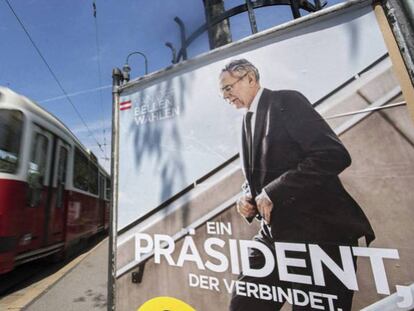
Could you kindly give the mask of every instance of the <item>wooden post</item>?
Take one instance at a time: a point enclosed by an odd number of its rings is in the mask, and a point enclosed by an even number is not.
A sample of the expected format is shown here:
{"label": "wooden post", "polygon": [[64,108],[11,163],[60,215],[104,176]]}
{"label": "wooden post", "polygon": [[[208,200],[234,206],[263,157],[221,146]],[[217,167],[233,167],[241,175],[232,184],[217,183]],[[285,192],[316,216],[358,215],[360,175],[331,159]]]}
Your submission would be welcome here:
{"label": "wooden post", "polygon": [[414,122],[414,89],[412,84],[406,67],[404,62],[399,48],[389,24],[384,11],[383,7],[379,4],[375,4],[374,9],[378,23],[383,35],[391,60],[393,64],[393,69],[400,84],[404,98],[407,102],[407,106],[413,120]]}

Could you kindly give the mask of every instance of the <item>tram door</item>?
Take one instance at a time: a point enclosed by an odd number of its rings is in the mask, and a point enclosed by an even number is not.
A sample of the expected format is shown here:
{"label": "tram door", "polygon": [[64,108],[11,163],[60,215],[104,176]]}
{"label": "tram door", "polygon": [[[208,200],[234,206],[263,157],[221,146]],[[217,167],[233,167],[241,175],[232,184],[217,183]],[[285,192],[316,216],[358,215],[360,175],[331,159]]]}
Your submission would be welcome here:
{"label": "tram door", "polygon": [[19,241],[20,250],[23,251],[44,246],[46,236],[47,210],[49,195],[49,189],[51,168],[53,144],[53,135],[48,131],[36,125],[33,125],[30,150],[29,153],[29,165],[27,175],[27,181],[28,185],[27,194],[27,204],[25,209],[24,220],[25,225]]}
{"label": "tram door", "polygon": [[51,195],[49,210],[48,238],[46,243],[51,244],[56,243],[64,240],[64,237],[66,217],[65,218],[67,208],[65,205],[67,195],[67,191],[65,191],[67,183],[67,175],[68,159],[70,152],[70,146],[58,138],[55,138],[54,158],[53,165],[54,165],[52,181],[52,186],[50,187]]}

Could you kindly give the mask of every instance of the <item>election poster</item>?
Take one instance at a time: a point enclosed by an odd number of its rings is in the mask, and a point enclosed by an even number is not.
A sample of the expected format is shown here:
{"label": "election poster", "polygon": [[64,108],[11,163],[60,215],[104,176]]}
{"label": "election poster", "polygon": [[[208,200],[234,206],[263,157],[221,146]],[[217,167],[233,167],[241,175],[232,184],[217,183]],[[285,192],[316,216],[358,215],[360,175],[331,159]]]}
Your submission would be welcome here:
{"label": "election poster", "polygon": [[382,6],[368,1],[357,0],[347,2],[260,33],[121,86],[117,103],[119,150],[115,151],[119,168],[116,177],[116,246],[113,252],[116,264],[113,274],[114,308],[119,311],[134,310],[410,310],[414,307],[414,234],[412,227],[414,196],[414,122],[410,113],[412,85],[402,86],[409,78],[400,74],[404,66],[385,38]]}

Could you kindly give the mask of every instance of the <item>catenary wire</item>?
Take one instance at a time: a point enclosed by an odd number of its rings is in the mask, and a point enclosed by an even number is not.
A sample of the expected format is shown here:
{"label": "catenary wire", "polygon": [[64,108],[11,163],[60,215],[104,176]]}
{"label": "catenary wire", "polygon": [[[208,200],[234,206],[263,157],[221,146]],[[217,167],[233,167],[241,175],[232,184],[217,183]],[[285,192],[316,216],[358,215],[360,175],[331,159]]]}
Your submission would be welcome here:
{"label": "catenary wire", "polygon": [[[94,0],[93,3],[93,11],[95,30],[95,38],[97,53],[98,80],[99,86],[100,87],[102,86],[102,80],[101,61],[101,57],[99,39],[99,32],[97,18],[97,10],[96,1]],[[108,160],[109,158],[107,154],[106,131],[105,122],[105,111],[104,107],[103,102],[102,88],[100,88],[99,92],[100,103],[102,115],[102,122],[103,140],[104,154],[105,160]]]}
{"label": "catenary wire", "polygon": [[30,41],[33,46],[48,69],[50,73],[54,79],[65,96],[67,100],[71,105],[82,122],[83,124],[87,129],[90,136],[92,136],[102,153],[104,153],[102,146],[93,134],[91,130],[89,128],[85,121],[76,107],[69,97],[66,91],[63,87],[59,80],[52,69],[39,49],[29,33],[23,23],[20,19],[10,3],[9,0],[4,0],[10,9],[20,25]]}

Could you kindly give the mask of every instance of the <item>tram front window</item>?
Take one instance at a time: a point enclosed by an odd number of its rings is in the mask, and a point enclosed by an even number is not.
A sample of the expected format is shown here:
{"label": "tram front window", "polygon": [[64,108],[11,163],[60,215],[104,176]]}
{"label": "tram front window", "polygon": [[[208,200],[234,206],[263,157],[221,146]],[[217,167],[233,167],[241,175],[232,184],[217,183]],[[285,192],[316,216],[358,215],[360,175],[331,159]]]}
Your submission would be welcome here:
{"label": "tram front window", "polygon": [[0,109],[0,172],[9,173],[15,173],[17,169],[18,165],[20,144],[22,134],[23,116],[21,112],[16,110]]}

